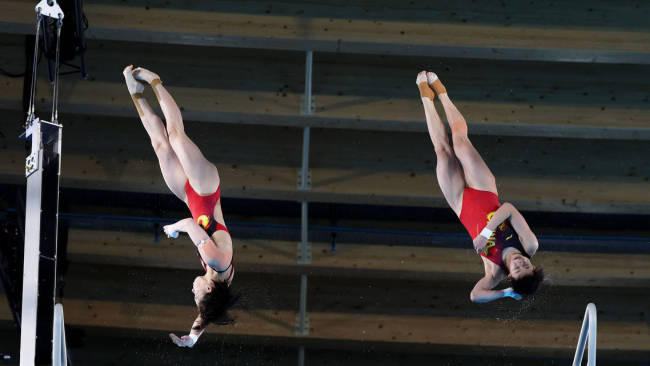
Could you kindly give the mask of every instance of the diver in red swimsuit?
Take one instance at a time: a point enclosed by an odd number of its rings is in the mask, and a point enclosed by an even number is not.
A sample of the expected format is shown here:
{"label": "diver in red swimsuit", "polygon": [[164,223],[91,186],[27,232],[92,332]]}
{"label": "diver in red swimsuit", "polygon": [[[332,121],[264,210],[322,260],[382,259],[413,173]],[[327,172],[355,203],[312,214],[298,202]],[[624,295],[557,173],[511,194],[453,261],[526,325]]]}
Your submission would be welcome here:
{"label": "diver in red swimsuit", "polygon": [[[510,203],[499,203],[497,189],[494,176],[471,143],[467,135],[467,125],[464,118],[449,98],[445,87],[434,73],[422,71],[418,75],[416,81],[424,108],[428,129],[437,157],[436,175],[442,192],[449,205],[459,218],[473,240],[474,248],[481,257],[484,264],[485,276],[477,282],[470,295],[471,302],[486,302],[505,297],[510,297],[520,300],[523,295],[533,294],[544,277],[543,270],[533,265],[530,260],[538,248],[538,240],[519,211]],[[452,133],[453,149],[450,145],[446,130],[433,104],[433,99],[437,94],[442,104]],[[492,290],[508,276],[513,286],[502,290]]]}
{"label": "diver in red swimsuit", "polygon": [[[198,310],[198,314],[188,335],[180,337],[170,334],[172,341],[182,347],[192,347],[209,323],[223,324],[229,322],[228,309],[236,300],[229,288],[234,275],[232,240],[225,224],[220,201],[220,178],[216,167],[205,158],[199,149],[185,134],[181,113],[174,100],[164,87],[159,76],[146,69],[127,66],[123,72],[128,89],[143,125],[150,138],[160,166],[164,180],[172,193],[187,204],[193,216],[164,227],[164,231],[168,236],[177,237],[179,231],[187,233],[194,244],[205,274],[194,279],[192,290]],[[142,95],[145,84],[149,84],[155,93],[165,118],[166,127]]]}

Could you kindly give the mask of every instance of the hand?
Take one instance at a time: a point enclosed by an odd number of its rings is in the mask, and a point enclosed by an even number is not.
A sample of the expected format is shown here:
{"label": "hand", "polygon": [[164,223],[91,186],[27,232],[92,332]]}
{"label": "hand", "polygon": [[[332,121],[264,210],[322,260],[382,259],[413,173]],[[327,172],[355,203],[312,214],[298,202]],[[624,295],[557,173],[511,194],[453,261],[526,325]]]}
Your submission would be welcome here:
{"label": "hand", "polygon": [[168,238],[178,238],[179,232],[178,227],[177,229],[176,224],[173,224],[169,225],[165,225],[163,228],[164,231]]}
{"label": "hand", "polygon": [[473,239],[473,244],[477,254],[479,254],[484,251],[486,244],[487,246],[488,239],[481,235],[478,235],[477,237]]}
{"label": "hand", "polygon": [[182,347],[188,347],[192,348],[195,343],[195,342],[189,335],[185,335],[179,338],[179,337],[172,333],[170,333],[169,336],[171,339],[177,346]]}
{"label": "hand", "polygon": [[510,287],[505,289],[504,288],[503,293],[504,297],[510,297],[516,300],[521,300],[523,296],[517,293]]}

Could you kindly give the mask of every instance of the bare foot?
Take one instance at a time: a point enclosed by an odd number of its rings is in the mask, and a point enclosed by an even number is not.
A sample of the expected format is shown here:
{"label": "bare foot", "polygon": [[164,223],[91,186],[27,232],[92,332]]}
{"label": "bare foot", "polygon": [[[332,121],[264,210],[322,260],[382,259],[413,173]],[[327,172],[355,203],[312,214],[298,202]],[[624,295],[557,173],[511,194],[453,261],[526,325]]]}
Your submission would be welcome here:
{"label": "bare foot", "polygon": [[422,71],[418,73],[416,80],[416,84],[419,85],[422,83],[427,83],[427,73],[426,71]]}
{"label": "bare foot", "polygon": [[135,79],[151,84],[152,81],[157,79],[160,80],[160,77],[156,74],[144,68],[140,67],[137,68],[133,70],[133,75]]}
{"label": "bare foot", "polygon": [[447,93],[446,89],[436,74],[432,72],[427,72],[426,75],[429,86],[434,90],[437,95],[439,95]]}
{"label": "bare foot", "polygon": [[129,93],[132,95],[139,93],[142,93],[144,89],[144,85],[140,82],[136,80],[133,75],[133,65],[130,65],[124,68],[123,73]]}
{"label": "bare foot", "polygon": [[428,98],[432,101],[434,99],[435,95],[433,91],[430,87],[428,83],[427,77],[427,73],[426,71],[421,71],[418,75],[417,74],[416,83],[420,92],[421,99],[422,98]]}

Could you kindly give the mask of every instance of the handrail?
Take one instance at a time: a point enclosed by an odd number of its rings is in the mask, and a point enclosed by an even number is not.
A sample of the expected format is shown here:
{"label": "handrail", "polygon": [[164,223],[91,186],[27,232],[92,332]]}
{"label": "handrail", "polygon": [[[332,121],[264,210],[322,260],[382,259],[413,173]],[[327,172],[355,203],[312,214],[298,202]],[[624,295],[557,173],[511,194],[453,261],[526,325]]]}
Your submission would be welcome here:
{"label": "handrail", "polygon": [[67,366],[67,350],[65,337],[64,320],[63,309],[62,305],[59,303],[55,305],[54,313],[53,330],[52,366]]}
{"label": "handrail", "polygon": [[586,344],[588,351],[587,366],[596,366],[596,354],[597,332],[597,314],[595,305],[590,302],[587,306],[584,317],[576,351],[573,362],[573,366],[579,366],[582,364],[582,360]]}

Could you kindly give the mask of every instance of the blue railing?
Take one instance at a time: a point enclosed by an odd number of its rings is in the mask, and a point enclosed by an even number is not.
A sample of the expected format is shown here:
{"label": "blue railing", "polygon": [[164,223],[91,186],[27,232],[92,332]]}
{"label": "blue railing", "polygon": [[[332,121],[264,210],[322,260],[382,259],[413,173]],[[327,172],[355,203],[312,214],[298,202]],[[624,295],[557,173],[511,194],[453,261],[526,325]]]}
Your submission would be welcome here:
{"label": "blue railing", "polygon": [[588,354],[587,362],[587,366],[596,366],[596,354],[597,332],[597,317],[596,308],[593,303],[589,303],[586,309],[578,342],[576,352],[574,357],[573,366],[581,366],[584,352],[586,345]]}
{"label": "blue railing", "polygon": [[61,304],[56,304],[54,310],[53,333],[52,363],[53,366],[67,366],[67,351],[65,335],[64,321],[63,308]]}

